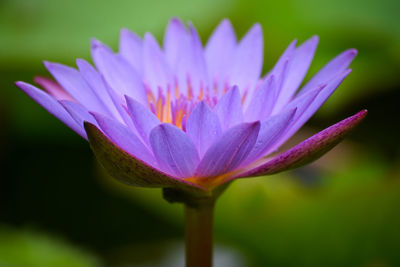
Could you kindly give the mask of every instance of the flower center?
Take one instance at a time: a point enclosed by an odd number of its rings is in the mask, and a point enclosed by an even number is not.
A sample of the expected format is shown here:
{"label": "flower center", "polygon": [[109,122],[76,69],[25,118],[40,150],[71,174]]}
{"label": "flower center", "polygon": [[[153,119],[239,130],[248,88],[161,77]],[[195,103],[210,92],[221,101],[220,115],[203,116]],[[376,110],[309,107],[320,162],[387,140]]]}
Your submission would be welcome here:
{"label": "flower center", "polygon": [[199,102],[204,101],[211,107],[215,106],[218,100],[217,93],[210,94],[209,90],[201,88],[195,97],[190,86],[186,95],[180,92],[178,87],[175,88],[174,93],[169,86],[165,93],[159,86],[157,96],[149,89],[146,90],[147,99],[150,110],[156,115],[161,122],[167,123],[171,123],[183,130],[186,131],[186,122],[192,111]]}

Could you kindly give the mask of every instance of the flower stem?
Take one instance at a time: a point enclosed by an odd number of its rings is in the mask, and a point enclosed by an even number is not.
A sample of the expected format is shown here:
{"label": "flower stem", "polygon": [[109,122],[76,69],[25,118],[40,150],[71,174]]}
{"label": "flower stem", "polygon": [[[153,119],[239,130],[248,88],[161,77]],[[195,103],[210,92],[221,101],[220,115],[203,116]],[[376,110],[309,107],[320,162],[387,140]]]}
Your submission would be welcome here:
{"label": "flower stem", "polygon": [[209,202],[204,203],[194,206],[184,204],[185,214],[185,235],[186,257],[186,267],[212,267],[213,243],[213,219],[214,201]]}

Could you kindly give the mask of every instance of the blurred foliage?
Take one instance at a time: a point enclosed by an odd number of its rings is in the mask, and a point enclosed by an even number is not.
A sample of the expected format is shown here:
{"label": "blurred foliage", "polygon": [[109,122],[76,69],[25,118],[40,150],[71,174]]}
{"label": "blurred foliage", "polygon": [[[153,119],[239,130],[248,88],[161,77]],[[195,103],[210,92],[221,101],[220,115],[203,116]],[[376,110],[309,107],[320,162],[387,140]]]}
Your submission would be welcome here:
{"label": "blurred foliage", "polygon": [[5,267],[87,267],[100,266],[98,259],[91,255],[67,244],[64,242],[55,238],[39,232],[27,229],[19,229],[1,225],[0,228],[0,266]]}
{"label": "blurred foliage", "polygon": [[[302,42],[315,34],[320,35],[320,43],[307,79],[333,57],[347,48],[358,48],[359,54],[351,65],[353,72],[310,122],[296,140],[300,140],[362,108],[369,108],[369,116],[349,139],[313,165],[276,176],[235,181],[216,204],[216,243],[244,255],[251,266],[399,266],[400,218],[398,211],[400,203],[400,146],[398,140],[398,100],[400,96],[400,2],[396,0],[337,1],[299,0],[270,1],[248,0],[195,0],[101,1],[1,0],[0,5],[0,159],[3,166],[0,179],[0,266],[97,266],[99,260],[107,266],[148,266],[149,259],[159,263],[183,237],[183,215],[181,205],[172,205],[162,200],[160,190],[125,187],[111,180],[93,164],[94,160],[87,144],[12,85],[15,80],[31,81],[34,75],[48,75],[41,63],[44,59],[73,65],[76,58],[90,59],[89,40],[94,36],[117,50],[120,28],[126,27],[140,34],[150,30],[161,41],[168,18],[175,16],[194,22],[204,43],[221,18],[230,18],[240,38],[256,22],[262,23],[265,39],[265,71],[271,68],[287,45],[295,38]],[[97,258],[52,237],[50,233],[93,252]],[[28,224],[41,231],[26,230]]]}

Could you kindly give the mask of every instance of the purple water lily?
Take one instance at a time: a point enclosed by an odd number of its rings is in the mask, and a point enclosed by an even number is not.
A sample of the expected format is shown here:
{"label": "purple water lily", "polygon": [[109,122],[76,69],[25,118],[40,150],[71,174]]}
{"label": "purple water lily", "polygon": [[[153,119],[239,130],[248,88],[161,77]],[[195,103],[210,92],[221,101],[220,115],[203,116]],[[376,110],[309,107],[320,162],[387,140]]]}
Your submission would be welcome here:
{"label": "purple water lily", "polygon": [[177,188],[189,191],[207,192],[237,178],[270,174],[300,166],[320,156],[335,145],[356,125],[366,116],[365,110],[330,127],[283,153],[267,158],[294,134],[320,107],[350,72],[349,65],[357,53],[354,49],[345,51],[330,61],[315,76],[299,89],[313,58],[319,38],[313,37],[298,46],[295,40],[289,45],[273,68],[265,76],[261,76],[263,57],[263,37],[260,25],[255,24],[241,40],[237,41],[233,28],[228,20],[223,20],[203,48],[198,34],[191,24],[187,27],[178,19],[172,19],[167,27],[162,48],[150,33],[146,33],[143,39],[124,28],[121,32],[119,52],[115,53],[108,47],[97,40],[92,40],[91,51],[95,67],[80,58],[76,61],[78,69],[55,63],[45,62],[45,66],[57,82],[44,78],[35,79],[46,91],[23,82],[16,83],[24,92],[89,142],[97,158],[112,176],[126,183],[138,186]]}

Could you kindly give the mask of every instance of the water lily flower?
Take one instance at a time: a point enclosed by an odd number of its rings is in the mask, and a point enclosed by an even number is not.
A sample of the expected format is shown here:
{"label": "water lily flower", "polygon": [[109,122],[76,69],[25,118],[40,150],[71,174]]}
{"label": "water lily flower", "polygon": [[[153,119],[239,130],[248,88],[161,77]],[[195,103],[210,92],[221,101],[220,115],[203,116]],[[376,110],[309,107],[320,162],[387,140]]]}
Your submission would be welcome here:
{"label": "water lily flower", "polygon": [[292,136],[318,109],[351,71],[348,67],[357,52],[353,49],[345,51],[333,59],[298,91],[313,58],[319,39],[316,35],[300,45],[295,40],[287,48],[271,71],[260,77],[263,60],[263,38],[261,26],[256,23],[241,40],[237,41],[232,25],[228,20],[223,20],[203,48],[199,35],[192,24],[187,27],[178,19],[174,18],[168,23],[162,48],[150,33],[146,33],[143,39],[126,29],[122,29],[118,54],[113,52],[109,47],[97,40],[91,41],[91,52],[95,67],[80,58],[76,62],[78,69],[56,63],[43,62],[56,81],[40,77],[34,80],[46,90],[44,91],[23,82],[16,83],[28,95],[89,142],[100,163],[117,179],[132,185],[150,187],[169,187],[192,191],[209,191],[236,178],[269,174],[299,166],[299,162],[310,161],[332,147],[366,115],[365,110],[319,133],[288,151],[271,158],[266,158]]}
{"label": "water lily flower", "polygon": [[301,85],[313,58],[319,39],[316,35],[298,46],[296,39],[286,49],[273,68],[261,77],[263,58],[263,38],[261,26],[256,23],[241,40],[237,40],[231,23],[224,19],[215,30],[204,47],[197,32],[191,23],[187,27],[178,19],[174,18],[168,23],[162,48],[149,32],[142,38],[126,29],[122,29],[118,53],[94,38],[91,43],[91,53],[95,67],[81,58],[76,61],[77,69],[57,63],[43,62],[56,81],[41,77],[34,79],[44,90],[23,82],[16,83],[23,91],[82,137],[88,140],[97,159],[112,176],[127,184],[145,187],[163,187],[166,200],[184,202],[187,206],[186,212],[187,226],[187,258],[190,266],[210,266],[210,257],[205,256],[212,246],[210,235],[212,217],[211,204],[230,182],[238,178],[273,174],[309,163],[322,155],[334,146],[367,115],[364,110],[318,133],[283,153],[274,154],[286,141],[296,133],[330,96],[351,71],[349,65],[357,53],[355,49],[346,50],[330,61],[308,81]]}

